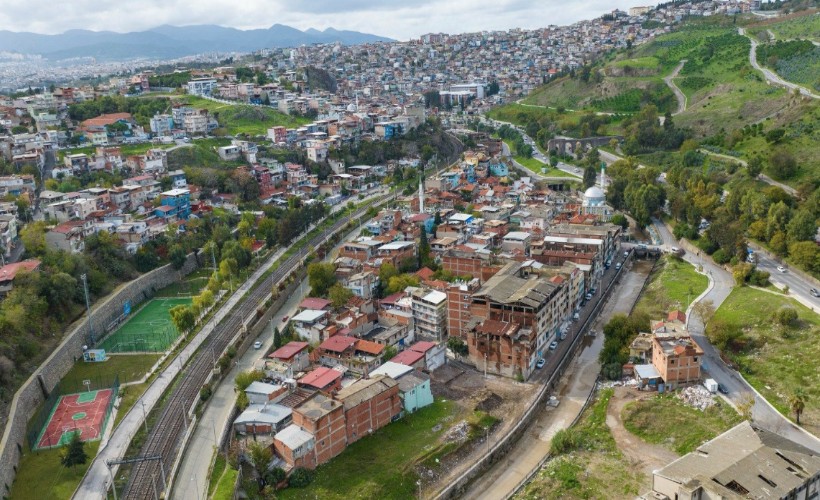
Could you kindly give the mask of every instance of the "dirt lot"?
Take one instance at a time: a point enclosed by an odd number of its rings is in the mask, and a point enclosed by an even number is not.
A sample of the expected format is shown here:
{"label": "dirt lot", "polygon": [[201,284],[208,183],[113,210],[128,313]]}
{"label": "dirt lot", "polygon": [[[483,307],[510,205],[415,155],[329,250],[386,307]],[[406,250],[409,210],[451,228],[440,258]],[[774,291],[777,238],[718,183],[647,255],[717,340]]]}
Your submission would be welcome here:
{"label": "dirt lot", "polygon": [[[537,393],[539,386],[535,383],[518,382],[511,379],[490,375],[486,379],[482,373],[465,364],[449,360],[448,364],[431,373],[431,387],[434,395],[454,401],[468,413],[479,409],[500,420],[492,428],[489,435],[490,442],[494,442],[497,436],[505,434],[519,419]],[[437,470],[425,470],[419,471],[424,479],[423,490],[431,492],[438,490],[436,486],[446,484],[451,478],[456,477],[462,468],[472,464],[484,453],[487,445],[485,437],[481,436],[455,450],[441,459],[441,463]]]}
{"label": "dirt lot", "polygon": [[621,415],[624,406],[630,402],[655,397],[655,392],[643,392],[632,388],[622,387],[615,387],[613,396],[610,400],[607,413],[606,422],[620,450],[632,463],[637,468],[641,468],[647,482],[646,487],[651,487],[652,471],[659,469],[678,458],[678,455],[660,445],[647,443],[631,433],[624,427]]}

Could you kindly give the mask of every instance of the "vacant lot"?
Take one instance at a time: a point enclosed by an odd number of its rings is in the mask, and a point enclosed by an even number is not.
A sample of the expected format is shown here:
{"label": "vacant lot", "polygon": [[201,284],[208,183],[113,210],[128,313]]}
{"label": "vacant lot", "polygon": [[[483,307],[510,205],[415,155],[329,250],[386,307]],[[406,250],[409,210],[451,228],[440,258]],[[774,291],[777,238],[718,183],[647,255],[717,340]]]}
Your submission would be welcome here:
{"label": "vacant lot", "polygon": [[184,96],[181,100],[193,107],[200,109],[207,109],[217,120],[221,128],[225,129],[229,135],[244,134],[252,136],[265,135],[268,128],[276,126],[294,127],[309,123],[310,119],[287,115],[269,107],[238,104],[226,104],[195,96]]}
{"label": "vacant lot", "polygon": [[[741,336],[725,354],[738,364],[743,377],[784,415],[794,418],[789,408],[789,399],[796,387],[802,387],[808,396],[801,422],[806,429],[815,434],[820,433],[820,372],[817,368],[817,361],[820,357],[820,316],[789,297],[777,293],[744,287],[734,289],[718,310],[710,324],[710,328],[739,329]],[[772,321],[772,314],[783,306],[796,309],[799,318],[797,323],[790,327],[783,327]]]}
{"label": "vacant lot", "polygon": [[675,310],[680,310],[685,312],[691,302],[704,291],[708,285],[708,278],[704,275],[697,272],[694,266],[674,256],[665,256],[658,264],[650,279],[650,283],[645,290],[634,311],[638,313],[646,313],[650,319],[656,319],[665,318],[668,312]]}
{"label": "vacant lot", "polygon": [[415,461],[431,451],[437,446],[438,440],[463,415],[463,411],[456,403],[439,399],[432,405],[387,426],[351,445],[338,457],[317,469],[315,479],[311,485],[302,489],[290,488],[279,492],[279,498],[304,498],[341,499],[362,498],[399,499],[412,497],[417,494],[417,477],[414,471]]}
{"label": "vacant lot", "polygon": [[740,422],[742,418],[731,406],[719,399],[717,404],[703,411],[687,406],[673,393],[659,395],[629,403],[624,408],[621,414],[621,418],[626,429],[648,443],[659,444],[681,455],[691,452],[704,442],[715,437]]}
{"label": "vacant lot", "polygon": [[[619,449],[607,424],[607,409],[614,390],[606,389],[599,394],[596,401],[585,412],[577,424],[570,432],[577,436],[574,448],[551,459],[515,497],[521,499],[545,499],[631,498],[641,493],[647,477]],[[561,434],[552,439],[554,444]]]}

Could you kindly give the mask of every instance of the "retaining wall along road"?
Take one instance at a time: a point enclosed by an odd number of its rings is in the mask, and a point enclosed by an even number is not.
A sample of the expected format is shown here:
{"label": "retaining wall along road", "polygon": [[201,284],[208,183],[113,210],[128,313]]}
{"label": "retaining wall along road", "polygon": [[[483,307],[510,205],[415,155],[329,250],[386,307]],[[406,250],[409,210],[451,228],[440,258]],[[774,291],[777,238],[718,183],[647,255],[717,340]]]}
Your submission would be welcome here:
{"label": "retaining wall along road", "polygon": [[[89,343],[88,321],[84,315],[52,353],[30,377],[15,394],[10,407],[8,420],[0,444],[0,481],[4,486],[3,497],[7,496],[10,492],[23,450],[28,422],[50,392],[82,356],[82,347]],[[158,289],[163,288],[187,275],[199,267],[198,257],[191,252],[180,270],[174,270],[169,264],[149,272],[124,285],[92,309],[92,328],[98,342],[105,327],[122,315],[124,304],[129,300],[133,309],[139,304],[152,297]]]}

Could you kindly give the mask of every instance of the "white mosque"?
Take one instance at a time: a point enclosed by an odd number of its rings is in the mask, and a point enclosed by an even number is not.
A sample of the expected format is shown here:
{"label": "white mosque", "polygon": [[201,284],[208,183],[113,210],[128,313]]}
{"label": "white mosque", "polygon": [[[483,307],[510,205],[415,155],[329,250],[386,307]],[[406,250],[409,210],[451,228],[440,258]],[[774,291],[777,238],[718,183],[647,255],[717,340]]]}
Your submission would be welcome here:
{"label": "white mosque", "polygon": [[601,222],[609,222],[613,214],[613,209],[606,202],[606,195],[604,190],[606,187],[605,180],[604,169],[602,166],[601,173],[601,188],[593,185],[584,192],[583,197],[583,201],[581,211],[583,216],[591,214],[596,216]]}

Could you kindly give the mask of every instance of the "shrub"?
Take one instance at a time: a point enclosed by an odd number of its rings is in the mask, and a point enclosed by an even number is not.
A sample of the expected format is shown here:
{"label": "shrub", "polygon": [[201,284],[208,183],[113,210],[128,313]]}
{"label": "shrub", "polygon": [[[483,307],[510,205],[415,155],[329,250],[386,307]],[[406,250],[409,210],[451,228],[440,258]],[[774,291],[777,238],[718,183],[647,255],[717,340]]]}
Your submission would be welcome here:
{"label": "shrub", "polygon": [[204,386],[203,386],[200,391],[200,399],[203,403],[204,402],[208,400],[212,394],[212,390],[209,384],[208,384]]}
{"label": "shrub", "polygon": [[788,327],[792,326],[797,322],[798,318],[797,312],[794,308],[790,307],[782,307],[773,314],[773,320],[782,326]]}
{"label": "shrub", "polygon": [[289,486],[298,488],[302,488],[308,486],[312,481],[314,476],[313,471],[302,467],[294,469],[289,478],[288,482]]}
{"label": "shrub", "polygon": [[726,253],[723,249],[719,249],[713,253],[712,256],[715,262],[720,265],[728,263],[731,259],[731,256]]}
{"label": "shrub", "polygon": [[559,455],[569,453],[580,448],[583,444],[583,437],[580,432],[571,428],[559,430],[552,438],[550,452],[553,455]]}

